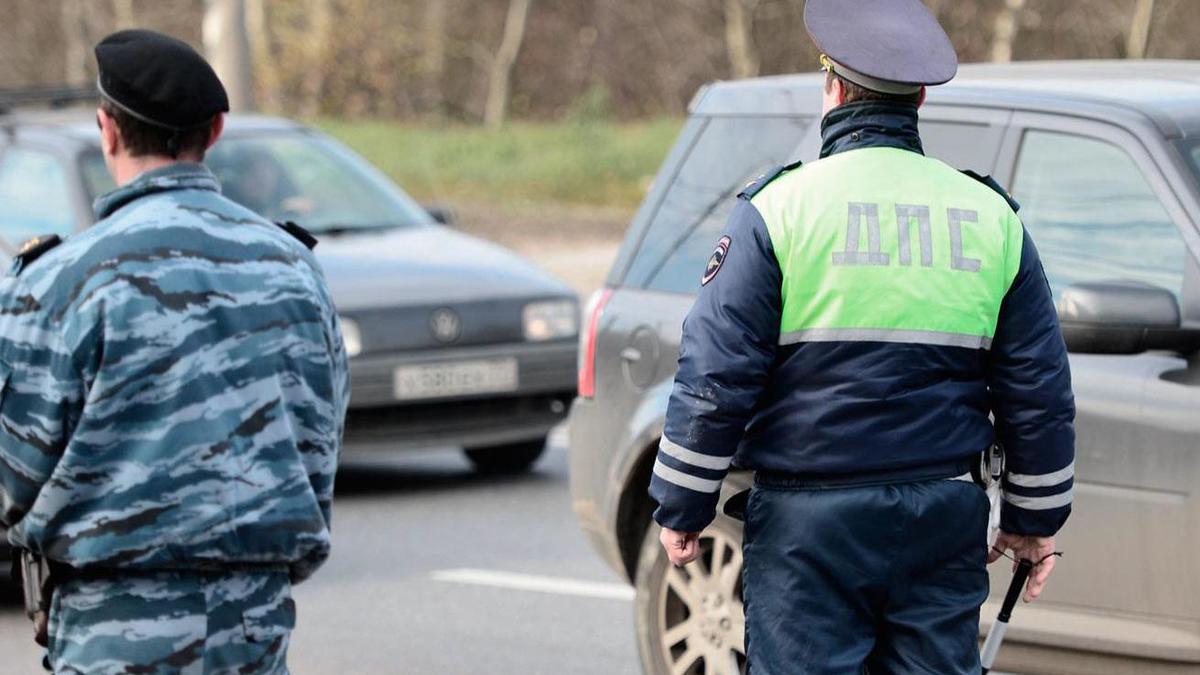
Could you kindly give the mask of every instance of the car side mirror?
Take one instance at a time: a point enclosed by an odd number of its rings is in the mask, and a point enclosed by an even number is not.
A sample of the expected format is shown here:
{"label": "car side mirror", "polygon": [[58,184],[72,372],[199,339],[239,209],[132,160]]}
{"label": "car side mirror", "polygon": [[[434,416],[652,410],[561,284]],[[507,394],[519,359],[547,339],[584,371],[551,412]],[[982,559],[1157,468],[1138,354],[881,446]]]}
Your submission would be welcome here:
{"label": "car side mirror", "polygon": [[1186,328],[1182,326],[1179,305],[1174,293],[1149,284],[1125,281],[1107,281],[1075,284],[1065,289],[1058,303],[1058,312],[1063,334],[1068,350],[1073,353],[1100,354],[1136,354],[1151,350],[1172,350],[1187,353],[1200,349],[1200,328]]}
{"label": "car side mirror", "polygon": [[455,210],[451,207],[447,205],[423,205],[427,213],[438,223],[449,226],[454,226],[457,222],[457,216]]}

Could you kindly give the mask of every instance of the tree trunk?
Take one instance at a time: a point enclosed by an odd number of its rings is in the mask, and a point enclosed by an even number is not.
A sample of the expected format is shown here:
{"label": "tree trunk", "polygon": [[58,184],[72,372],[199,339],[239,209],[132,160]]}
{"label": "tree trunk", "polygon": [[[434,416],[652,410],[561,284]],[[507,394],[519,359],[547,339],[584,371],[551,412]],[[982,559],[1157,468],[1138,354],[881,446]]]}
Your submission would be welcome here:
{"label": "tree trunk", "polygon": [[531,0],[510,0],[501,43],[493,59],[490,71],[488,91],[484,112],[484,122],[487,127],[494,129],[501,127],[507,120],[512,70],[520,50],[522,44],[527,23]]}
{"label": "tree trunk", "polygon": [[246,0],[207,0],[205,15],[202,26],[203,41],[208,58],[224,85],[229,98],[231,110],[236,113],[253,110],[253,78],[250,47],[246,24]]}
{"label": "tree trunk", "polygon": [[991,57],[992,62],[1012,62],[1013,49],[1020,25],[1020,19],[1027,0],[1007,0],[995,19]]}
{"label": "tree trunk", "polygon": [[90,42],[87,21],[87,7],[84,0],[62,0],[60,17],[62,34],[64,43],[64,82],[76,86],[85,84],[89,79]]}
{"label": "tree trunk", "polygon": [[1154,8],[1155,0],[1137,0],[1137,2],[1126,43],[1126,58],[1139,59],[1145,58],[1148,50],[1148,42]]}
{"label": "tree trunk", "polygon": [[424,90],[424,103],[431,110],[440,115],[443,111],[443,79],[445,74],[447,61],[447,21],[449,0],[426,0],[424,17],[423,50],[421,60]]}
{"label": "tree trunk", "polygon": [[113,7],[114,23],[117,30],[122,29],[133,28],[135,25],[135,19],[133,5],[133,0],[112,0]]}
{"label": "tree trunk", "polygon": [[305,80],[304,102],[302,106],[302,112],[306,117],[315,118],[323,112],[322,99],[331,65],[329,56],[333,50],[332,44],[334,15],[333,0],[309,0],[310,27],[308,34],[312,47],[308,52],[308,75]]}
{"label": "tree trunk", "polygon": [[760,65],[754,49],[751,29],[753,13],[759,0],[725,0],[725,34],[727,51],[731,73],[734,79],[743,79],[758,76]]}

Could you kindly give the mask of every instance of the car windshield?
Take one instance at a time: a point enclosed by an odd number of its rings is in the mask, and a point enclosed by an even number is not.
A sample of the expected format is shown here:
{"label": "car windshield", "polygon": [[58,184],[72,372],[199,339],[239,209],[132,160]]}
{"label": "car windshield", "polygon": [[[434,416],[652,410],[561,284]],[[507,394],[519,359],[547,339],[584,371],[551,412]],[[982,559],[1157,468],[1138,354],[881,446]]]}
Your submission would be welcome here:
{"label": "car windshield", "polygon": [[[279,221],[292,220],[315,233],[329,233],[363,229],[409,227],[431,223],[431,218],[418,204],[357,155],[319,134],[288,130],[251,135],[231,135],[222,139],[208,153],[205,163],[218,178],[226,196],[269,219]],[[84,156],[82,170],[85,182],[93,198],[114,188],[99,151],[93,150]]]}

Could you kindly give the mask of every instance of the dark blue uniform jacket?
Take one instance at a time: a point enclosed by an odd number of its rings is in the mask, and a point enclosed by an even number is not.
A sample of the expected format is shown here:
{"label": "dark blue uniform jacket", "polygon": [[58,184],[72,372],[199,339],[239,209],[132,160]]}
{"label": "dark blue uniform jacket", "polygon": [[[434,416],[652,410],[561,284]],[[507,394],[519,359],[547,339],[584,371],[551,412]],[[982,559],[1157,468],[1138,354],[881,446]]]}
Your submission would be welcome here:
{"label": "dark blue uniform jacket", "polygon": [[[1053,535],[1069,515],[1074,471],[1074,405],[1067,357],[1050,291],[1035,247],[1026,232],[1019,270],[1001,306],[996,332],[990,348],[860,341],[779,344],[782,274],[763,219],[749,200],[770,176],[741,194],[724,233],[738,245],[719,247],[715,260],[721,279],[702,287],[684,326],[677,374],[649,493],[659,506],[654,517],[660,525],[683,531],[700,531],[713,519],[722,480],[731,466],[791,474],[845,474],[913,468],[975,456],[997,441],[1004,446],[1009,459],[1000,526],[1010,534]],[[913,107],[859,103],[840,107],[824,119],[822,157],[856,148],[884,146],[922,152]]]}

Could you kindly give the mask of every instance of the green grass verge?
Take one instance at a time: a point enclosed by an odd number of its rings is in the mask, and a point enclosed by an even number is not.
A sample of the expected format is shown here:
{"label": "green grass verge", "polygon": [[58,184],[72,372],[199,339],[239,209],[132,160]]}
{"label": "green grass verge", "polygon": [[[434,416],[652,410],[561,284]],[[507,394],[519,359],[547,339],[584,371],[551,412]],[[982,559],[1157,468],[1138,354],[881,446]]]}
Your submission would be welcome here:
{"label": "green grass verge", "polygon": [[636,207],[683,123],[675,118],[625,124],[601,122],[577,123],[514,123],[497,132],[469,126],[432,126],[385,122],[322,121],[318,126],[354,149],[393,178],[417,200],[495,204],[499,206],[525,206],[547,203],[631,208]]}

